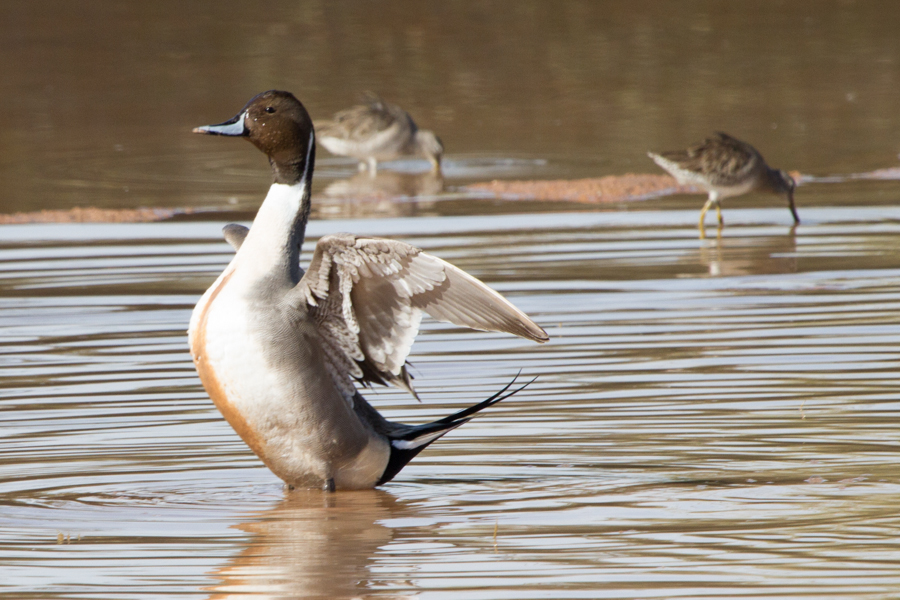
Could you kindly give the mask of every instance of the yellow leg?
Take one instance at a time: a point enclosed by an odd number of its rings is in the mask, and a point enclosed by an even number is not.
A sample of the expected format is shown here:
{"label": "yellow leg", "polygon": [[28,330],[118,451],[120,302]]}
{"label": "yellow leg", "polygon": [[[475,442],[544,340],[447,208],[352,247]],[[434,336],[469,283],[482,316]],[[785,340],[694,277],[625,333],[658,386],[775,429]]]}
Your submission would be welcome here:
{"label": "yellow leg", "polygon": [[700,231],[700,239],[705,239],[705,218],[706,214],[711,206],[715,205],[718,212],[719,210],[718,203],[716,199],[711,197],[707,201],[702,209],[700,214],[698,226]]}

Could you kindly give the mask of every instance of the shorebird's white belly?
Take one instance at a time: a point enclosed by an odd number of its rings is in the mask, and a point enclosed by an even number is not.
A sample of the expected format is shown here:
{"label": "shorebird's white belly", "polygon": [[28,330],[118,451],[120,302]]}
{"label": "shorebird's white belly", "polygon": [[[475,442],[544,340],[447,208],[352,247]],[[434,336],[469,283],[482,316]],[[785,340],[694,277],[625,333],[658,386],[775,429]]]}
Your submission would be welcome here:
{"label": "shorebird's white belly", "polygon": [[748,193],[756,187],[756,181],[751,178],[742,182],[729,186],[707,186],[710,190],[716,192],[720,198],[734,197]]}
{"label": "shorebird's white belly", "polygon": [[402,153],[409,141],[408,135],[401,135],[400,127],[396,124],[369,137],[358,139],[348,139],[331,136],[323,136],[318,140],[329,152],[342,156],[348,156],[363,160],[369,157],[373,157],[379,160],[390,160]]}
{"label": "shorebird's white belly", "polygon": [[752,191],[757,185],[756,177],[745,177],[743,181],[727,186],[721,186],[713,185],[710,181],[710,176],[683,168],[677,163],[657,154],[649,153],[652,159],[678,181],[682,185],[692,185],[706,190],[720,199],[742,195]]}

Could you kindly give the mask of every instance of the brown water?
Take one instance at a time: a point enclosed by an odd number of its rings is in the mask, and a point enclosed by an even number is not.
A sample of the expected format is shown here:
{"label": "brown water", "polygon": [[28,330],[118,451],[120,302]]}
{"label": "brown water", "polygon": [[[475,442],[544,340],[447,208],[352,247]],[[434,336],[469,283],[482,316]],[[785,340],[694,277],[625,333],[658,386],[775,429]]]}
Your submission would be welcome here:
{"label": "brown water", "polygon": [[[645,150],[678,148],[719,127],[754,142],[774,165],[822,177],[896,166],[900,70],[899,5],[869,2],[678,3],[635,2],[279,3],[255,10],[242,3],[59,3],[41,1],[0,6],[1,210],[81,207],[208,207],[190,219],[144,224],[45,224],[0,226],[0,597],[7,598],[725,598],[894,598],[900,593],[900,513],[898,364],[900,357],[900,183],[888,180],[813,181],[796,192],[802,224],[795,229],[781,201],[755,195],[726,204],[723,235],[697,240],[698,196],[678,196],[604,206],[482,199],[461,189],[465,183],[502,178],[559,178],[656,171]],[[435,444],[384,488],[360,493],[286,492],[221,419],[198,383],[184,335],[191,307],[232,255],[219,233],[225,221],[249,219],[268,185],[264,159],[247,144],[187,134],[192,126],[228,119],[254,92],[273,87],[293,89],[318,119],[346,106],[368,88],[404,104],[448,145],[445,179],[423,176],[424,162],[399,160],[372,185],[356,176],[353,162],[320,154],[311,238],[339,230],[402,239],[453,262],[502,291],[546,328],[552,339],[546,346],[426,321],[412,355],[423,404],[381,388],[366,395],[392,419],[421,423],[491,395],[520,371],[536,383]]]}

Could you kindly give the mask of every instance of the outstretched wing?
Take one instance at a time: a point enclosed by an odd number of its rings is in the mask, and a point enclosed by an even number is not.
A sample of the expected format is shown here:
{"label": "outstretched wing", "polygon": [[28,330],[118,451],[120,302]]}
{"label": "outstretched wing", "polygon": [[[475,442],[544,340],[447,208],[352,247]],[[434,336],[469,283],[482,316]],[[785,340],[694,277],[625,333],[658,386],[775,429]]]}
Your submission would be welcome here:
{"label": "outstretched wing", "polygon": [[539,342],[547,341],[548,335],[526,315],[499,294],[478,280],[450,264],[403,242],[343,234],[325,236],[319,240],[309,268],[293,292],[291,303],[298,308],[304,307],[315,320],[322,337],[328,360],[337,376],[351,376],[363,382],[392,383],[415,394],[405,364],[424,312],[441,321],[481,330],[507,332]]}

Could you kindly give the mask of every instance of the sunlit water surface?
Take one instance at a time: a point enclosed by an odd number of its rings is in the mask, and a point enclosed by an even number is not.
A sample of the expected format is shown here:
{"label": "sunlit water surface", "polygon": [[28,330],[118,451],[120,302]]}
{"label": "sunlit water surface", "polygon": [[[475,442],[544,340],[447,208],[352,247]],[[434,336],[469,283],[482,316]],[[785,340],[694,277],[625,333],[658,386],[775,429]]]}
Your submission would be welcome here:
{"label": "sunlit water surface", "polygon": [[213,221],[120,225],[29,225],[0,227],[0,426],[0,593],[11,598],[319,597],[324,598],[608,598],[787,597],[882,598],[900,587],[897,366],[900,330],[900,209],[836,207],[802,211],[806,222],[793,232],[786,209],[732,209],[722,237],[697,241],[694,209],[314,221],[310,236],[339,231],[396,237],[442,256],[497,287],[545,327],[553,339],[545,346],[427,321],[411,356],[423,404],[388,389],[371,390],[367,397],[392,418],[415,423],[438,417],[491,394],[517,374],[539,378],[524,391],[438,442],[380,491],[354,493],[286,492],[223,421],[199,385],[187,351],[185,331],[192,305],[232,255]]}

